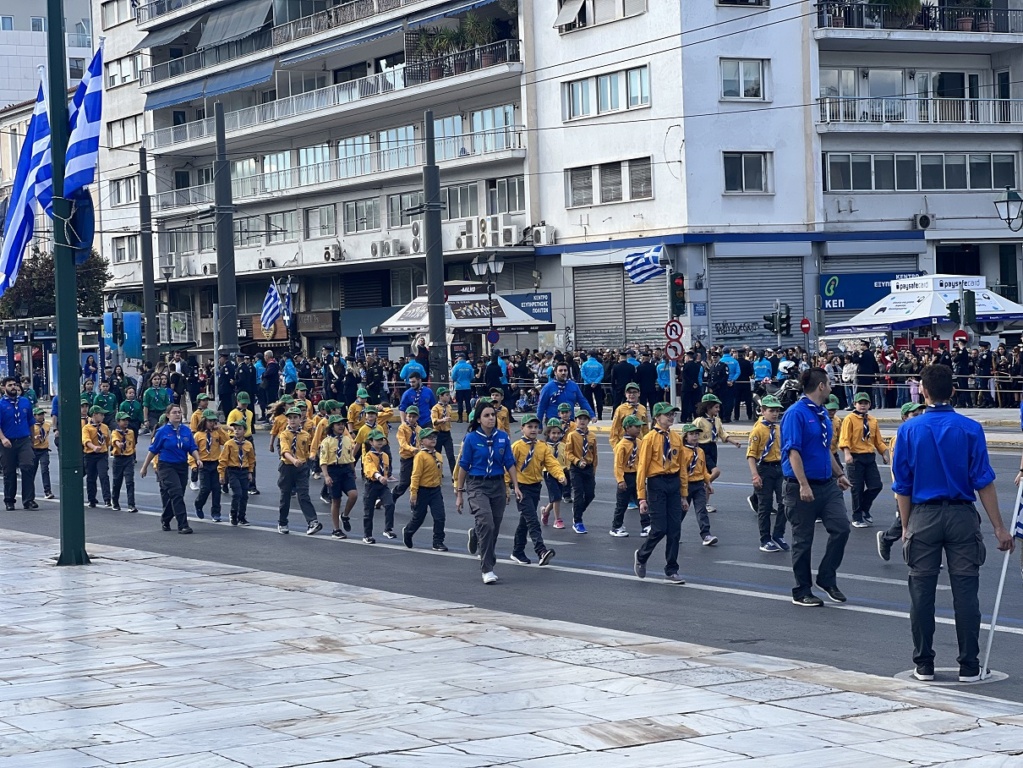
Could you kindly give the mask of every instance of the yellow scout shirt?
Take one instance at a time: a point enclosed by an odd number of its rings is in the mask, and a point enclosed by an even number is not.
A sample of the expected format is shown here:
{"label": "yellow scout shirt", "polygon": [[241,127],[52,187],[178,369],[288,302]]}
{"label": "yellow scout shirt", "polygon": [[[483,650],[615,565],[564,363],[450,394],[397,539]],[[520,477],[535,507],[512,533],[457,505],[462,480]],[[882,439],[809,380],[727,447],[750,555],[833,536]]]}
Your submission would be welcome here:
{"label": "yellow scout shirt", "polygon": [[[684,447],[682,437],[674,431],[665,432],[655,428],[641,440],[636,476],[638,500],[646,500],[646,482],[648,478],[667,475],[679,475],[681,483],[681,496],[688,495],[688,479],[681,462]],[[665,436],[670,443],[665,457],[664,445]]]}

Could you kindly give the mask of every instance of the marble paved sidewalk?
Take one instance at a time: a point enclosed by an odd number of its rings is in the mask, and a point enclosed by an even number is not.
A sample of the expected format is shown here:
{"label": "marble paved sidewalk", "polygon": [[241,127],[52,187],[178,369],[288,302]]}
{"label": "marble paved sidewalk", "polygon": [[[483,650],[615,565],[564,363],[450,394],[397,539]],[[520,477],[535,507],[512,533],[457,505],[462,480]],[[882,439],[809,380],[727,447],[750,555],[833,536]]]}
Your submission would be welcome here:
{"label": "marble paved sidewalk", "polygon": [[0,537],[0,767],[263,768],[326,766],[397,768],[656,768],[730,765],[758,768],[891,768],[914,766],[994,768],[1023,765],[1023,704],[794,661],[753,655],[557,621],[547,621],[351,586],[122,549],[91,546],[92,567],[55,568],[53,539],[2,530]]}

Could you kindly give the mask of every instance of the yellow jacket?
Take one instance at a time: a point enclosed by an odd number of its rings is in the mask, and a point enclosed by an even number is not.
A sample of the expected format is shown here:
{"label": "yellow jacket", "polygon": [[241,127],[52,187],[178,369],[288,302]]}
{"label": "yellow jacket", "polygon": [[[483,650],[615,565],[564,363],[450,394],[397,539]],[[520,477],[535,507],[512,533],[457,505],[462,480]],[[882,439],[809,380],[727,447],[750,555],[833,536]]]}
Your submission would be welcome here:
{"label": "yellow jacket", "polygon": [[[101,454],[108,453],[110,448],[109,434],[110,434],[109,428],[104,424],[96,425],[92,423],[87,423],[82,430],[82,444],[84,453],[89,454]],[[99,447],[99,450],[90,449],[86,443],[91,443]]]}
{"label": "yellow jacket", "polygon": [[323,438],[319,445],[319,464],[328,466],[336,464],[354,464],[354,441],[348,433],[344,433],[340,436],[328,435]]}
{"label": "yellow jacket", "polygon": [[[839,449],[847,449],[854,454],[873,454],[874,450],[883,455],[888,449],[879,429],[877,419],[869,414],[861,414],[854,412],[847,415],[843,420],[839,442]],[[869,431],[869,436],[867,440],[863,440],[863,430],[865,420]]]}
{"label": "yellow jacket", "polygon": [[135,456],[136,452],[136,445],[134,432],[130,429],[122,431],[118,428],[111,433],[111,441],[112,455],[117,456]]}
{"label": "yellow jacket", "polygon": [[[674,431],[664,432],[654,428],[641,441],[636,477],[638,500],[646,500],[646,482],[648,478],[667,475],[678,475],[680,479],[682,497],[688,495],[688,478],[681,461],[684,447],[682,437]],[[664,438],[666,434],[669,440],[669,447],[667,461],[664,456]]]}
{"label": "yellow jacket", "polygon": [[566,443],[566,447],[567,457],[572,467],[576,467],[577,463],[585,459],[587,465],[596,469],[598,461],[596,435],[591,432],[586,435],[586,439],[588,444],[585,455],[583,449],[583,437],[578,430],[573,430],[568,436]]}
{"label": "yellow jacket", "polygon": [[440,487],[443,475],[442,471],[443,461],[440,455],[434,450],[420,449],[415,453],[410,485],[410,493],[415,495],[420,488],[435,488]]}
{"label": "yellow jacket", "polygon": [[626,473],[636,473],[638,468],[639,450],[642,438],[625,436],[614,446],[614,465],[613,470],[616,483],[624,482]]}
{"label": "yellow jacket", "polygon": [[640,438],[644,437],[650,430],[648,424],[649,420],[647,410],[645,406],[639,403],[633,404],[627,402],[620,405],[615,409],[610,430],[610,443],[613,448],[616,447],[624,435],[624,429],[623,422],[626,416],[635,415],[643,420],[643,426],[641,427]]}
{"label": "yellow jacket", "polygon": [[764,450],[770,440],[770,428],[774,426],[774,442],[764,461],[773,462],[781,461],[781,431],[780,424],[769,425],[761,419],[757,421],[750,433],[746,456],[753,458],[759,463]]}
{"label": "yellow jacket", "polygon": [[545,442],[538,440],[533,444],[533,456],[527,467],[523,465],[529,453],[531,446],[523,438],[512,443],[512,452],[515,459],[519,484],[536,484],[542,482],[544,471],[553,476],[560,482],[564,481],[565,475],[559,462],[554,456],[549,445]]}

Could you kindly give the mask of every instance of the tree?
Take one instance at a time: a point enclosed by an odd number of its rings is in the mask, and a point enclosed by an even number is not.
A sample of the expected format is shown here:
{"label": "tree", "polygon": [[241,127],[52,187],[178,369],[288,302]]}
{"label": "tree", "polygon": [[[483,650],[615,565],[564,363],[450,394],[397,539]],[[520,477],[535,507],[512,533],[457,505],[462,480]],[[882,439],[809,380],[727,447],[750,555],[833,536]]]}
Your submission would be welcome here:
{"label": "tree", "polygon": [[[23,309],[25,317],[45,317],[55,315],[55,274],[53,253],[35,249],[24,259],[15,284],[0,297],[0,319],[15,319],[19,317],[19,309]],[[97,317],[103,314],[103,289],[112,276],[108,269],[108,263],[94,250],[86,261],[77,267],[77,305],[78,315],[84,317]]]}

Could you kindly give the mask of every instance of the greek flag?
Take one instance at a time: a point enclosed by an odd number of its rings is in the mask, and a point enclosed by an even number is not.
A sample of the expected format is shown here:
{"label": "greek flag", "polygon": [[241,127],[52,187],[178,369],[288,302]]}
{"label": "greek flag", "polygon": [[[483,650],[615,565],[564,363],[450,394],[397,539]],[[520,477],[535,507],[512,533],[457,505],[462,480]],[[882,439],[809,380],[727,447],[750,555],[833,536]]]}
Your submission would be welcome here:
{"label": "greek flag", "polygon": [[364,336],[362,331],[360,328],[360,333],[358,337],[355,349],[355,355],[357,360],[364,360],[366,356],[366,350]]}
{"label": "greek flag", "polygon": [[99,139],[101,124],[103,69],[103,46],[102,41],[73,97],[69,121],[70,135],[67,147],[64,183],[64,197],[70,197],[76,192],[94,182],[99,156]]}
{"label": "greek flag", "polygon": [[637,285],[645,282],[666,272],[666,268],[659,263],[663,252],[663,244],[652,247],[645,251],[630,254],[625,258],[624,265],[625,270],[632,282]]}
{"label": "greek flag", "polygon": [[260,323],[263,328],[269,329],[274,327],[276,322],[282,315],[283,309],[278,290],[274,282],[272,280],[263,303],[260,319]]}
{"label": "greek flag", "polygon": [[[21,151],[4,222],[2,243],[0,247],[0,296],[15,283],[21,265],[25,249],[32,239],[34,228],[34,204],[39,198],[40,191],[44,191],[47,200],[52,202],[52,166],[49,161],[50,134],[45,93],[40,85],[36,102]],[[50,181],[48,189],[45,180],[40,182],[40,176]],[[48,173],[42,172],[44,163],[49,169]]]}

